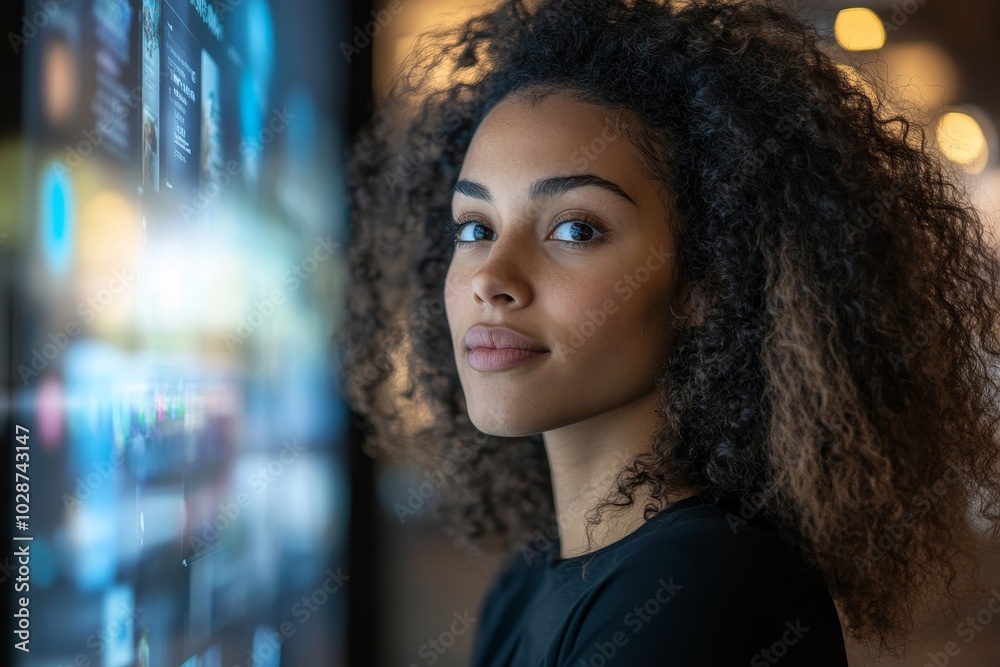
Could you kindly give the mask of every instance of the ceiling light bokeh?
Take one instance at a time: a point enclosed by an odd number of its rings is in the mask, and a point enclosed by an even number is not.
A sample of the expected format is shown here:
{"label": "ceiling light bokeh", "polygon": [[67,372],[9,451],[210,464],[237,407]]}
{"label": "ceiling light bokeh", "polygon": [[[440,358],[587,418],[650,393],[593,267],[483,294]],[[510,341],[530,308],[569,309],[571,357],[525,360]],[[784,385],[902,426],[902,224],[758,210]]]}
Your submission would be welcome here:
{"label": "ceiling light bokeh", "polygon": [[886,32],[882,22],[878,15],[870,9],[861,7],[843,9],[837,13],[834,25],[834,34],[838,43],[846,50],[855,51],[880,49],[886,42]]}
{"label": "ceiling light bokeh", "polygon": [[934,138],[942,155],[969,173],[974,174],[981,174],[986,167],[990,154],[990,139],[986,134],[993,134],[995,144],[995,133],[989,125],[988,116],[970,107],[964,107],[960,109],[949,111],[938,117],[934,124]]}

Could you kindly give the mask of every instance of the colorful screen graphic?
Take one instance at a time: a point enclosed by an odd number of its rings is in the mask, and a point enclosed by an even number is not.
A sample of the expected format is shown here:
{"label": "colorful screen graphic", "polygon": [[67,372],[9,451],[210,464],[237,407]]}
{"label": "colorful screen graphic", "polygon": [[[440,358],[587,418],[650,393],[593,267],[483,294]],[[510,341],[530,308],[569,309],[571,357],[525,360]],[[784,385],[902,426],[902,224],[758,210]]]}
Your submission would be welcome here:
{"label": "colorful screen graphic", "polygon": [[[31,571],[22,591],[31,618],[10,617],[16,634],[4,664],[31,666],[101,666],[344,665],[347,502],[346,407],[340,397],[330,341],[341,305],[346,208],[332,191],[342,118],[322,88],[341,78],[338,59],[324,57],[323,29],[337,20],[338,4],[316,1],[82,0],[71,2],[28,2],[25,15],[31,35],[23,40],[25,129],[23,224],[19,238],[4,239],[4,257],[17,279],[6,336],[12,404],[26,500],[18,506],[17,542]],[[13,552],[3,562],[4,573],[18,570]]]}

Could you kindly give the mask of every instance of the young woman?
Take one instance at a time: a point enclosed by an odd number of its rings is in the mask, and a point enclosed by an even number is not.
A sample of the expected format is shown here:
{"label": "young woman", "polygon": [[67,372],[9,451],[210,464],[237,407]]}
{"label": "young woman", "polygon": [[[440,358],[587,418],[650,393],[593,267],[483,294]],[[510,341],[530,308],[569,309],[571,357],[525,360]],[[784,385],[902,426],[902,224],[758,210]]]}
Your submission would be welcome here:
{"label": "young woman", "polygon": [[847,665],[843,629],[879,652],[900,653],[919,611],[956,612],[976,583],[976,541],[984,527],[999,529],[997,455],[998,259],[984,238],[986,227],[910,120],[893,114],[837,67],[812,26],[765,2],[721,1],[509,0],[455,29],[427,35],[357,141],[351,164],[354,224],[348,312],[339,339],[347,399],[368,420],[369,452],[402,455],[429,474],[434,513],[460,545],[504,557],[476,619],[474,666],[713,665]]}

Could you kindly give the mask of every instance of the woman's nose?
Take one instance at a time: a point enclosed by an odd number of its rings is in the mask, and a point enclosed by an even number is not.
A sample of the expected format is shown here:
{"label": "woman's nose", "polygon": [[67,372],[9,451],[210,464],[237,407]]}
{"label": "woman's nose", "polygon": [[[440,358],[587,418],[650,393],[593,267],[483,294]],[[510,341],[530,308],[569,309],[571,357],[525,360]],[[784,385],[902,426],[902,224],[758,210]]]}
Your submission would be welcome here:
{"label": "woman's nose", "polygon": [[477,301],[496,305],[515,304],[523,306],[530,300],[531,292],[530,280],[532,263],[534,255],[530,247],[532,240],[528,237],[528,233],[516,234],[511,232],[492,241],[487,257],[475,273],[472,280],[472,288]]}

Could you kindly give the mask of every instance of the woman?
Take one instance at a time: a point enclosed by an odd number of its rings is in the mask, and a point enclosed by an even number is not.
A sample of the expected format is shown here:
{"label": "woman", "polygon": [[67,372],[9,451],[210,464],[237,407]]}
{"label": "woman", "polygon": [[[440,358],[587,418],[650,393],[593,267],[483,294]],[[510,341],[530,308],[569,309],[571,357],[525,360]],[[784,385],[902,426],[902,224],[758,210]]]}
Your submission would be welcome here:
{"label": "woman", "polygon": [[838,69],[811,26],[767,2],[697,1],[677,5],[647,0],[509,0],[455,29],[426,36],[358,139],[351,165],[354,212],[350,300],[340,339],[345,394],[369,424],[369,452],[402,455],[433,475],[433,513],[461,545],[504,557],[477,617],[473,665],[847,665],[843,629],[878,652],[899,655],[918,612],[957,613],[975,584],[976,510],[997,537],[1000,484],[996,473],[998,260],[984,239],[984,221],[959,193],[915,125],[891,112]]}

